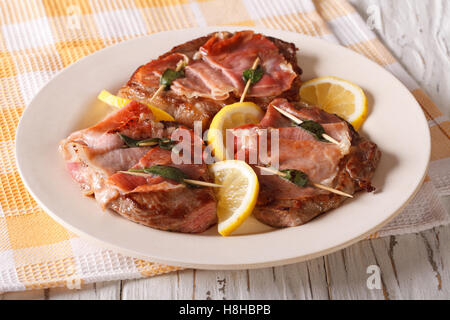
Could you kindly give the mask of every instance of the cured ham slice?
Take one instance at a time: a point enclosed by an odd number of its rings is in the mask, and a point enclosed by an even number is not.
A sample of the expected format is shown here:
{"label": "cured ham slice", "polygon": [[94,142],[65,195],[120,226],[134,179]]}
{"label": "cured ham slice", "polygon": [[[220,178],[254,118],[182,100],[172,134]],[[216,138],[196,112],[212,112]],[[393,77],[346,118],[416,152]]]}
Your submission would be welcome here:
{"label": "cured ham slice", "polygon": [[[68,171],[75,181],[79,183],[85,195],[93,195],[102,208],[110,208],[126,218],[144,225],[164,230],[195,233],[204,231],[216,222],[216,201],[211,188],[196,188],[159,176],[143,177],[120,173],[131,168],[143,168],[155,165],[167,165],[180,169],[190,178],[196,180],[211,181],[205,163],[190,164],[195,157],[195,143],[202,145],[201,138],[194,136],[193,131],[183,127],[167,127],[161,123],[155,122],[151,110],[143,104],[132,101],[126,107],[114,112],[92,127],[72,133],[69,137],[60,143],[60,149],[66,161]],[[158,147],[126,147],[119,133],[136,140],[155,138],[172,138],[181,144],[186,137],[191,147],[191,159],[185,163],[175,164],[172,160],[172,152]],[[200,147],[200,152],[204,149]]]}
{"label": "cured ham slice", "polygon": [[[318,120],[322,121],[324,117],[329,116],[319,114],[322,118],[312,115],[310,110],[301,111],[296,109],[284,99],[277,99],[270,104],[264,117],[258,126],[253,126],[250,130],[248,125],[241,128],[237,128],[233,130],[235,136],[246,136],[248,140],[256,141],[263,131],[267,131],[267,148],[268,158],[258,164],[279,164],[280,170],[289,169],[301,170],[306,173],[312,182],[330,186],[338,173],[340,161],[348,152],[351,141],[349,128],[346,123],[336,117],[334,119],[337,123],[324,123],[322,124],[326,132],[342,143],[342,147],[328,142],[319,141],[314,135],[300,127],[293,126],[292,122],[277,111],[274,106],[281,108],[290,112],[303,120]],[[248,150],[248,145],[242,145],[241,141],[247,141],[237,139],[237,157],[248,157],[251,153],[256,154],[260,154],[260,150],[255,149],[259,144],[251,144],[253,150]],[[271,155],[271,144],[274,128],[277,132],[278,146],[277,155]],[[243,134],[238,132],[243,130],[248,131]],[[331,117],[327,118],[331,122]]]}
{"label": "cured ham slice", "polygon": [[[125,173],[117,173],[107,179],[107,186],[118,191],[120,195],[110,203],[109,207],[128,219],[157,229],[190,233],[196,233],[204,231],[217,222],[215,197],[211,188],[201,188],[193,187],[168,179],[152,175],[145,177],[132,175]],[[206,164],[174,164],[171,159],[171,151],[155,147],[146,154],[133,168],[137,169],[160,165],[175,167],[182,171],[191,179],[211,182]]]}
{"label": "cured ham slice", "polygon": [[[159,86],[159,78],[166,68],[175,69],[180,60],[188,61],[185,71],[185,77],[178,79],[172,83],[170,90],[165,90],[152,100],[151,104],[166,111],[173,116],[178,123],[193,128],[194,121],[201,121],[204,129],[208,126],[214,115],[224,106],[238,101],[244,85],[242,78],[243,70],[250,68],[256,57],[257,50],[262,61],[262,66],[266,72],[262,79],[252,88],[247,96],[247,100],[257,103],[260,107],[265,108],[275,97],[283,97],[292,100],[298,100],[298,94],[301,83],[300,76],[302,72],[297,63],[296,50],[294,45],[275,38],[267,37],[248,31],[244,31],[236,33],[219,32],[187,42],[174,48],[170,51],[156,59],[138,68],[131,77],[125,86],[120,89],[118,96],[148,104]],[[235,57],[235,61],[231,60],[228,55]]]}
{"label": "cured ham slice", "polygon": [[242,95],[245,85],[242,75],[245,70],[251,68],[255,59],[259,56],[264,73],[260,81],[253,85],[247,95],[249,97],[261,97],[276,96],[289,89],[297,76],[291,64],[287,62],[275,44],[261,34],[255,34],[251,31],[243,31],[224,38],[223,34],[216,34],[212,37],[199,49],[200,59],[186,67],[186,77],[175,81],[171,89],[176,93],[190,97],[196,96],[207,97],[217,100],[226,100],[232,91],[236,96]]}
{"label": "cured ham slice", "polygon": [[340,118],[336,115],[325,112],[318,108],[304,105],[301,108],[300,103],[297,107],[285,99],[275,99],[271,103],[265,116],[261,121],[261,125],[269,127],[281,128],[283,127],[292,126],[292,122],[277,111],[273,106],[277,107],[292,114],[297,118],[304,121],[311,120],[320,123],[328,135],[341,143],[341,148],[344,154],[348,154],[351,141],[351,135],[354,131],[347,122]]}
{"label": "cured ham slice", "polygon": [[222,70],[213,68],[203,61],[202,60],[198,60],[187,66],[185,70],[186,77],[176,80],[171,87],[174,92],[190,98],[195,97],[200,97],[211,98],[215,100],[224,100],[230,97],[228,93],[234,90],[233,86],[221,71]]}
{"label": "cured ham slice", "polygon": [[[362,189],[369,191],[373,191],[370,181],[378,164],[381,154],[375,144],[359,136],[348,123],[335,115],[329,114],[315,107],[308,107],[290,103],[284,99],[276,99],[270,104],[264,117],[258,125],[248,125],[233,129],[234,135],[238,137],[246,136],[246,139],[236,139],[236,156],[250,161],[251,153],[260,155],[260,143],[245,143],[262,135],[263,131],[267,130],[267,147],[268,159],[257,159],[257,163],[249,163],[263,165],[273,163],[274,155],[271,154],[271,137],[276,129],[279,140],[278,158],[280,170],[287,169],[293,169],[300,170],[306,173],[312,182],[322,184],[352,194]],[[320,214],[337,207],[344,201],[344,197],[315,188],[309,187],[300,187],[276,175],[269,175],[254,167],[260,182],[260,192],[256,207],[253,213],[255,217],[264,223],[277,227],[296,226],[307,222]],[[291,121],[280,114],[274,107],[275,106],[289,112],[302,120],[312,120],[322,124],[327,134],[341,142],[341,146],[317,140],[311,133],[299,127],[293,125]]]}
{"label": "cured ham slice", "polygon": [[179,53],[173,53],[163,58],[156,60],[154,60],[147,64],[141,67],[138,72],[133,75],[136,81],[140,82],[142,85],[152,87],[160,87],[160,79],[165,70],[169,68],[175,70],[180,62],[188,63],[189,59],[186,55]]}
{"label": "cured ham slice", "polygon": [[109,176],[120,170],[127,170],[133,166],[148,152],[150,148],[124,148],[124,142],[117,133],[123,134],[137,140],[156,137],[162,138],[170,135],[170,131],[161,124],[153,121],[153,114],[147,106],[133,101],[121,109],[112,113],[92,127],[75,132],[60,143],[60,150],[64,157],[68,170],[72,176],[80,185],[84,195],[93,195],[102,207],[112,198],[118,195],[116,191],[105,188],[104,180]]}
{"label": "cured ham slice", "polygon": [[222,71],[234,89],[234,93],[238,95],[242,94],[245,84],[242,75],[245,70],[251,68],[256,58],[260,58],[260,64],[264,70],[264,74],[261,80],[252,86],[247,95],[249,97],[259,97],[276,96],[289,89],[297,75],[294,71],[292,65],[288,63],[280,52],[276,45],[263,35],[259,34],[255,34],[251,31],[240,31],[229,37],[224,37],[219,34],[214,35],[206,44],[201,47],[199,51],[204,61],[214,68]]}

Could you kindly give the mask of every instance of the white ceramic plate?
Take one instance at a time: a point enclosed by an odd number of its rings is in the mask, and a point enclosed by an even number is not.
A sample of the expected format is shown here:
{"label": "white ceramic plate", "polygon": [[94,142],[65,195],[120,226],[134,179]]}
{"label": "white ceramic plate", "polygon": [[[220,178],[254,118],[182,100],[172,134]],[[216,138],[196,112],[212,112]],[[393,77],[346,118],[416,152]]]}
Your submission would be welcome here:
{"label": "white ceramic plate", "polygon": [[298,57],[300,65],[304,71],[303,79],[329,75],[338,76],[358,84],[367,92],[371,113],[360,132],[379,145],[383,155],[373,181],[378,190],[375,194],[362,193],[339,208],[321,216],[306,225],[287,229],[259,229],[260,233],[225,238],[218,235],[215,226],[203,234],[192,235],[160,231],[131,222],[109,211],[103,212],[92,198],[83,197],[77,185],[66,172],[64,163],[57,149],[59,141],[74,131],[92,125],[102,118],[111,109],[96,100],[97,94],[104,88],[114,93],[127,81],[136,68],[179,44],[217,30],[235,31],[243,28],[224,27],[192,29],[160,33],[126,42],[100,51],[81,60],[61,72],[41,90],[24,112],[17,132],[16,151],[19,170],[25,184],[38,203],[57,221],[74,232],[124,254],[172,265],[210,269],[241,269],[285,264],[318,257],[349,245],[375,231],[394,217],[414,195],[424,178],[430,155],[430,136],[426,120],[419,105],[410,93],[396,78],[373,62],[347,49],[294,33],[271,30],[254,30],[295,44],[300,50]]}

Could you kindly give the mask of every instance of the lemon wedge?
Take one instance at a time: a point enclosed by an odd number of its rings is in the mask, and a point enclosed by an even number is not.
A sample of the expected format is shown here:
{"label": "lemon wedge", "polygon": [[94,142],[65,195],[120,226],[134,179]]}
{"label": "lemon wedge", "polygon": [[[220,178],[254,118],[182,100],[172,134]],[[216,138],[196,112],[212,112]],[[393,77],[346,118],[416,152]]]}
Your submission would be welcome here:
{"label": "lemon wedge", "polygon": [[259,184],[257,176],[251,167],[243,161],[233,160],[220,161],[209,166],[210,172],[214,175],[215,183],[223,186],[215,189],[217,199],[218,231],[222,236],[228,236],[242,224],[251,214],[256,204],[259,191]]}
{"label": "lemon wedge", "polygon": [[300,94],[301,100],[319,107],[327,112],[336,114],[352,124],[355,129],[358,130],[365,120],[368,112],[368,106],[367,99],[362,89],[354,83],[335,77],[330,76],[318,78],[305,82],[300,89]]}
{"label": "lemon wedge", "polygon": [[[126,98],[123,98],[116,96],[105,90],[102,90],[98,96],[97,98],[103,102],[104,102],[109,105],[116,108],[120,108],[128,104],[131,100]],[[155,121],[175,121],[175,120],[171,115],[160,109],[153,106],[147,104],[147,105],[151,110],[155,118]]]}
{"label": "lemon wedge", "polygon": [[263,118],[264,113],[260,107],[251,102],[238,102],[224,107],[216,114],[211,123],[208,133],[207,139],[210,146],[215,157],[219,160],[232,159],[232,155],[227,155],[226,150],[226,129],[230,129],[247,124],[257,124]]}

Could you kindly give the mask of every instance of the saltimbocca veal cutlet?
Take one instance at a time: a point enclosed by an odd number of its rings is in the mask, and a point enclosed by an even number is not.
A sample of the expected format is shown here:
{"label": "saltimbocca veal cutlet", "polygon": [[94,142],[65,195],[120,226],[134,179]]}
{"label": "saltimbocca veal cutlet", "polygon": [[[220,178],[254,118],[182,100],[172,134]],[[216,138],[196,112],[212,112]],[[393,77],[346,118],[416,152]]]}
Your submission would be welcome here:
{"label": "saltimbocca veal cutlet", "polygon": [[171,152],[160,147],[128,147],[120,135],[137,140],[156,138],[163,139],[171,136],[178,130],[192,131],[184,127],[165,126],[161,123],[153,121],[153,114],[146,105],[133,101],[123,108],[111,114],[93,127],[75,132],[61,142],[60,148],[65,158],[68,170],[75,181],[79,183],[84,194],[94,196],[102,208],[110,208],[126,218],[150,227],[166,230],[184,232],[202,232],[217,221],[215,197],[211,188],[192,188],[182,183],[160,177],[144,177],[120,173],[131,168],[138,168],[156,165],[168,165],[177,167],[189,177],[198,180],[211,181],[206,164],[192,165],[173,165],[171,157]]}
{"label": "saltimbocca veal cutlet", "polygon": [[[163,230],[191,233],[203,232],[217,222],[217,200],[211,187],[196,187],[183,182],[183,178],[212,183],[213,179],[205,162],[174,163],[171,150],[180,142],[171,139],[182,131],[205,147],[204,143],[193,131],[195,121],[201,121],[203,130],[207,130],[213,117],[225,106],[239,101],[246,85],[242,75],[244,71],[250,69],[258,56],[263,74],[250,88],[245,100],[253,102],[266,111],[261,123],[234,128],[232,132],[237,136],[257,136],[262,129],[268,131],[268,144],[274,129],[279,137],[279,169],[295,169],[306,173],[312,182],[353,194],[361,190],[373,191],[371,180],[379,161],[381,154],[376,145],[358,134],[349,123],[339,117],[312,106],[298,103],[302,72],[297,62],[297,49],[294,44],[249,31],[233,32],[217,32],[182,44],[137,69],[126,84],[120,90],[118,95],[133,101],[112,113],[93,127],[74,132],[59,144],[68,169],[74,180],[80,184],[83,194],[95,197],[102,208],[109,208],[128,219],[147,226]],[[264,174],[252,163],[260,184],[258,200],[253,215],[263,223],[276,227],[298,226],[329,210],[339,206],[347,198],[318,188],[298,186],[278,176]],[[339,141],[339,145],[318,139],[302,127],[296,126],[276,109],[287,111],[303,121],[311,120],[321,125],[327,135]],[[184,65],[183,76],[175,78],[166,89],[153,96],[161,86],[161,78],[167,69],[176,70],[180,63]],[[175,122],[157,122],[147,103],[165,111],[174,117]],[[235,144],[236,157],[248,154],[259,145]],[[146,170],[150,167],[171,168],[170,175],[159,175]]]}
{"label": "saltimbocca veal cutlet", "polygon": [[247,95],[247,101],[253,101],[264,109],[275,97],[283,97],[293,101],[297,101],[301,82],[301,70],[297,63],[296,53],[297,49],[294,44],[246,31],[232,34],[225,32],[216,33],[190,41],[176,47],[154,60],[138,68],[127,83],[119,92],[120,96],[145,103],[149,101],[160,85],[160,77],[167,68],[175,69],[180,60],[186,60],[185,77],[174,81],[170,90],[164,91],[152,100],[151,104],[166,111],[173,116],[177,122],[191,127],[194,121],[202,121],[203,128],[207,128],[214,115],[223,107],[238,101],[244,89],[245,83],[242,79],[242,72],[251,67],[257,55],[262,60],[261,64],[265,71],[263,78],[253,86]]}
{"label": "saltimbocca veal cutlet", "polygon": [[[373,191],[371,179],[379,162],[381,154],[376,145],[359,135],[350,124],[335,115],[327,113],[317,108],[289,102],[285,99],[275,99],[268,107],[265,115],[259,124],[240,127],[233,129],[233,133],[238,136],[242,136],[241,131],[245,131],[245,137],[257,136],[261,130],[268,130],[268,162],[271,162],[270,132],[276,128],[279,139],[279,151],[277,156],[280,170],[290,169],[299,170],[306,173],[313,183],[317,183],[352,194],[360,190]],[[260,183],[260,193],[253,214],[259,221],[274,227],[284,227],[302,225],[322,213],[339,206],[346,198],[339,195],[311,187],[299,187],[287,180],[274,175],[264,174],[259,168],[254,168]],[[328,135],[339,141],[340,145],[318,140],[309,132],[298,126],[293,126],[291,121],[280,114],[274,107],[285,110],[303,120],[312,120],[322,125]],[[237,156],[241,152],[248,154],[251,148],[257,148],[258,144],[238,146]]]}

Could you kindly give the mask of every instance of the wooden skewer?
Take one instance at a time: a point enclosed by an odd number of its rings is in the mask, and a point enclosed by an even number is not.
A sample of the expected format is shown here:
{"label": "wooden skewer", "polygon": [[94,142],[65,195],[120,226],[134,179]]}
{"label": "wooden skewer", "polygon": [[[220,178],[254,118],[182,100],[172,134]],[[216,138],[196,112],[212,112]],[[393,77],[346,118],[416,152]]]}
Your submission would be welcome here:
{"label": "wooden skewer", "polygon": [[131,175],[138,176],[146,177],[150,175],[150,174],[140,172],[124,171],[118,171],[119,173],[123,173]]}
{"label": "wooden skewer", "polygon": [[353,195],[348,194],[339,190],[335,189],[322,185],[313,183],[314,186],[320,189],[322,189],[339,195],[351,198],[353,198]]}
{"label": "wooden skewer", "polygon": [[[184,182],[195,185],[203,186],[208,187],[222,187],[222,185],[212,183],[201,181],[188,179],[184,179]],[[132,175],[145,177],[150,176],[151,176],[151,174],[139,172],[123,171],[118,171],[118,172]]]}
{"label": "wooden skewer", "polygon": [[[297,124],[301,124],[303,121],[299,119],[290,113],[279,108],[275,106],[273,107],[280,113],[293,121]],[[328,141],[335,144],[340,146],[340,143],[336,140],[330,136],[326,134],[323,134],[322,137]]]}
{"label": "wooden skewer", "polygon": [[[243,102],[248,91],[250,87],[251,81],[251,79],[250,78],[247,82],[243,92],[241,96],[240,100],[241,104]],[[254,70],[256,69],[260,61],[259,57],[257,57],[254,62],[251,69]]]}
{"label": "wooden skewer", "polygon": [[[158,89],[153,95],[149,101],[151,103],[154,99],[154,98],[160,94],[163,89],[164,91],[165,85],[160,85]],[[180,60],[179,63],[178,63],[175,71],[177,72],[181,70],[184,66],[185,62],[182,60]]]}
{"label": "wooden skewer", "polygon": [[161,92],[162,91],[163,91],[165,87],[165,85],[160,85],[160,86],[156,92],[154,94],[149,101],[151,103],[157,95],[158,96]]}
{"label": "wooden skewer", "polygon": [[[351,198],[353,198],[353,195],[348,194],[339,190],[328,187],[320,184],[312,183],[311,184],[315,187],[328,191],[339,195]],[[259,166],[255,166],[258,168],[264,171],[265,171],[278,175],[282,177],[286,177],[286,174],[283,173],[273,168],[263,167]]]}
{"label": "wooden skewer", "polygon": [[201,181],[188,179],[184,179],[185,182],[191,184],[200,185],[198,186],[214,187],[218,188],[220,187],[224,187],[221,185],[212,183]]}

